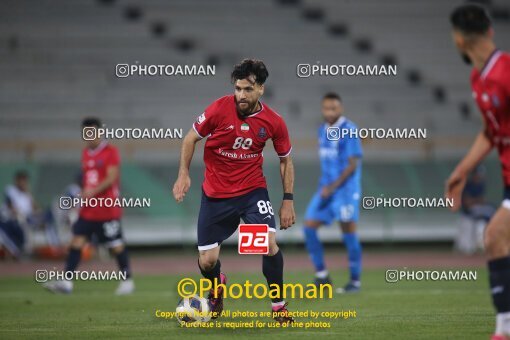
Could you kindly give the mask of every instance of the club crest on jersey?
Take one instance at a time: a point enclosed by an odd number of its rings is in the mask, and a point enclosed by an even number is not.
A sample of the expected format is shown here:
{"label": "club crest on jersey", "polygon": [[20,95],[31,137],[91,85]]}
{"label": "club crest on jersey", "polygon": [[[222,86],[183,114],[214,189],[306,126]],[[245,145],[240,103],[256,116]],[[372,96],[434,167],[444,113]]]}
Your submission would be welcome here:
{"label": "club crest on jersey", "polygon": [[266,138],[267,134],[266,135],[266,131],[264,127],[262,127],[259,129],[258,136],[258,137],[262,139]]}
{"label": "club crest on jersey", "polygon": [[497,95],[493,95],[492,98],[492,102],[493,106],[497,108],[498,107],[500,106],[500,102],[498,97]]}
{"label": "club crest on jersey", "polygon": [[250,129],[248,124],[247,123],[243,123],[241,126],[241,131],[247,132]]}
{"label": "club crest on jersey", "polygon": [[197,124],[199,124],[199,125],[204,122],[206,118],[205,113],[205,112],[201,114],[197,119]]}

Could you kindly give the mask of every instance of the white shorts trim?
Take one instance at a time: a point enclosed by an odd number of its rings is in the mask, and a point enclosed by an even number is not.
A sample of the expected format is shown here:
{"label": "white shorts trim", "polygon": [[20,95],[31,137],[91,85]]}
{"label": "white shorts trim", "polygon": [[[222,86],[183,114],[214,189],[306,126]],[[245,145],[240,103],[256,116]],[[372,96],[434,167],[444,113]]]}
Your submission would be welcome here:
{"label": "white shorts trim", "polygon": [[198,250],[201,251],[209,250],[215,248],[219,246],[219,244],[217,241],[216,243],[202,246],[198,246]]}
{"label": "white shorts trim", "polygon": [[271,232],[277,233],[276,232],[276,228],[274,228],[268,227],[268,231]]}
{"label": "white shorts trim", "polygon": [[119,246],[124,244],[123,240],[121,239],[117,239],[107,243],[107,247],[111,248]]}
{"label": "white shorts trim", "polygon": [[502,202],[501,206],[509,210],[510,210],[510,199],[504,199]]}

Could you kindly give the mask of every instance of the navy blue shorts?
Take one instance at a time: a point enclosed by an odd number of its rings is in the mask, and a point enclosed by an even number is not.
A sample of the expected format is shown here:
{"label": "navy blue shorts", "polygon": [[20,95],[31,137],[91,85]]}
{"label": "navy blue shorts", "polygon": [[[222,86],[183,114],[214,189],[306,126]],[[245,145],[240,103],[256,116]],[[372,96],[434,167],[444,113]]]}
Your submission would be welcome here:
{"label": "navy blue shorts", "polygon": [[505,186],[503,192],[503,199],[506,200],[506,199],[510,200],[510,186]]}
{"label": "navy blue shorts", "polygon": [[503,196],[502,207],[506,208],[506,209],[510,210],[510,186],[506,186],[504,187]]}
{"label": "navy blue shorts", "polygon": [[100,221],[93,221],[84,219],[80,217],[73,226],[73,235],[81,236],[85,236],[89,241],[94,234],[99,242],[99,243],[103,243],[110,247],[115,247],[124,244],[123,240],[122,231],[120,220]]}
{"label": "navy blue shorts", "polygon": [[276,225],[274,215],[274,211],[269,199],[268,191],[264,188],[259,188],[240,196],[229,198],[212,198],[207,196],[202,191],[202,196],[197,228],[198,246],[198,250],[206,250],[215,248],[232,235],[237,229],[241,219],[248,224],[267,224],[269,227],[269,231],[276,232]]}

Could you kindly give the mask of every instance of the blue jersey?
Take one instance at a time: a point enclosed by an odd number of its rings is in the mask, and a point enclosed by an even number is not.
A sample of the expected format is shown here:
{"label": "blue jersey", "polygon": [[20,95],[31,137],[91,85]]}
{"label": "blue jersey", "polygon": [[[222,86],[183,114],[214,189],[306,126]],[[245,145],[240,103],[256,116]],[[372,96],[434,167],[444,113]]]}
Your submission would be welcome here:
{"label": "blue jersey", "polygon": [[[362,158],[362,151],[361,142],[356,133],[347,133],[350,131],[356,131],[357,127],[354,123],[344,117],[340,117],[338,121],[330,126],[326,123],[322,124],[318,130],[319,148],[319,154],[321,165],[321,177],[319,183],[320,188],[330,184],[337,180],[348,165],[350,157],[355,157]],[[361,164],[358,164],[355,171],[351,174],[339,188],[339,190],[360,191],[361,187]],[[336,128],[337,132],[331,131]],[[330,130],[328,134],[328,127]]]}
{"label": "blue jersey", "polygon": [[321,177],[319,183],[319,188],[312,198],[306,210],[305,219],[308,220],[320,221],[324,224],[330,224],[334,221],[347,222],[357,222],[359,217],[359,202],[361,191],[361,164],[358,164],[355,170],[342,184],[333,195],[326,198],[321,197],[321,190],[323,186],[331,184],[338,179],[349,164],[349,158],[353,157],[362,158],[362,153],[361,144],[357,134],[348,133],[357,129],[355,124],[343,117],[341,117],[336,123],[330,126],[327,124],[322,124],[318,130],[319,144],[319,153],[321,164]]}

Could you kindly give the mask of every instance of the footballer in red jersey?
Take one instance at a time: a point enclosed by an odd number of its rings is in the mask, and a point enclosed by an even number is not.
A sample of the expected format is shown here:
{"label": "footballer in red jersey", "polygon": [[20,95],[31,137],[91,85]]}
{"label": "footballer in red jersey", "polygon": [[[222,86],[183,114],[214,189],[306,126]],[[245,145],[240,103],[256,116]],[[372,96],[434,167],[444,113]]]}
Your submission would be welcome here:
{"label": "footballer in red jersey", "polygon": [[[276,223],[262,167],[263,161],[263,149],[270,139],[279,158],[284,195],[279,213],[280,221],[280,229],[287,229],[295,223],[295,215],[293,203],[293,188],[294,174],[293,165],[290,155],[292,148],[287,128],[283,118],[261,101],[268,72],[262,61],[247,59],[234,67],[231,77],[234,87],[234,94],[220,98],[207,107],[197,119],[183,141],[178,177],[173,188],[173,194],[177,202],[181,202],[190,187],[189,167],[196,143],[203,138],[207,138],[204,149],[205,177],[202,187],[202,197],[197,229],[199,257],[199,268],[203,276],[213,282],[226,283],[226,277],[221,271],[219,256],[221,243],[228,238],[236,231],[241,219],[247,224],[267,224],[269,228],[269,254],[263,256],[262,270],[269,286],[277,284],[283,292],[283,256],[275,241]],[[286,304],[282,297],[272,298],[272,309],[276,314],[275,319],[282,324],[294,321],[286,309]],[[211,310],[219,315],[223,308],[223,292],[221,286],[216,291],[212,289],[208,297]]]}
{"label": "footballer in red jersey", "polygon": [[[79,218],[73,226],[73,234],[70,248],[66,263],[65,271],[75,271],[80,261],[81,250],[94,234],[100,243],[104,243],[116,257],[120,271],[124,273],[127,279],[120,282],[119,286],[116,291],[116,295],[125,295],[134,292],[134,284],[131,278],[131,274],[128,254],[124,244],[120,220],[122,213],[122,208],[115,204],[81,204]],[[119,198],[120,160],[119,152],[115,146],[109,144],[104,140],[97,138],[86,140],[86,146],[82,153],[82,192],[81,197],[84,201],[94,199],[98,202],[107,200],[114,201]],[[57,293],[71,293],[73,288],[73,282],[69,280],[58,280],[46,283],[45,288]],[[83,129],[96,129],[102,127],[98,118],[86,118],[81,125]]]}
{"label": "footballer in red jersey", "polygon": [[241,117],[237,113],[235,95],[229,95],[221,98],[212,103],[199,117],[192,127],[200,138],[208,136],[204,150],[204,162],[206,166],[203,190],[207,196],[217,198],[225,198],[239,196],[258,188],[266,188],[266,183],[262,169],[263,157],[262,152],[268,139],[272,139],[277,155],[283,158],[289,155],[292,149],[287,129],[283,118],[266,105],[259,102],[260,106],[256,112]]}
{"label": "footballer in red jersey", "polygon": [[468,175],[487,155],[493,148],[497,149],[502,168],[504,187],[502,204],[486,227],[484,238],[484,246],[488,261],[492,299],[497,313],[496,320],[496,329],[492,339],[510,339],[510,150],[510,55],[497,49],[493,39],[494,32],[492,28],[490,18],[482,7],[472,4],[468,4],[455,9],[450,18],[453,28],[453,39],[464,60],[474,65],[471,75],[472,94],[482,114],[484,125],[475,140],[470,150],[457,166],[446,182],[445,195],[454,200],[453,210],[457,210],[460,205],[462,192]]}
{"label": "footballer in red jersey", "polygon": [[[82,183],[83,192],[82,197],[97,197],[115,199],[119,198],[119,176],[115,176],[112,183],[103,181],[108,177],[108,172],[112,172],[112,168],[117,168],[116,173],[120,164],[120,157],[117,148],[105,141],[101,141],[95,149],[85,148],[82,153],[82,172],[83,176]],[[84,206],[80,210],[79,215],[81,218],[92,221],[102,221],[117,220],[121,218],[122,212],[122,208],[118,206],[107,207],[103,206],[92,207]],[[105,183],[99,187],[101,182]],[[102,187],[107,187],[102,190]]]}

